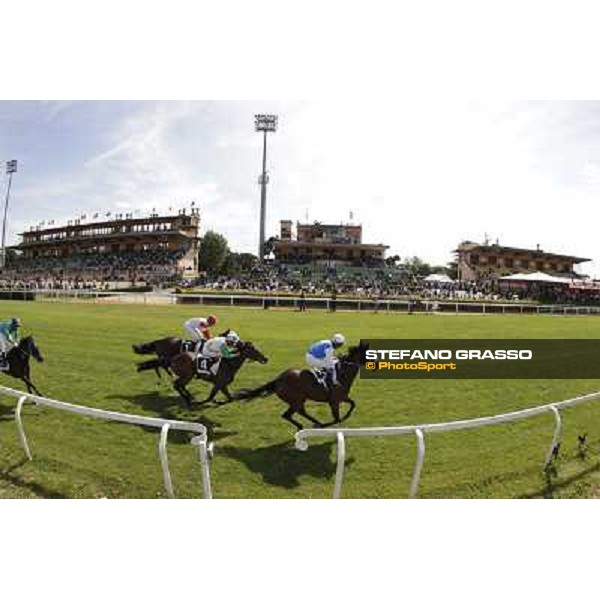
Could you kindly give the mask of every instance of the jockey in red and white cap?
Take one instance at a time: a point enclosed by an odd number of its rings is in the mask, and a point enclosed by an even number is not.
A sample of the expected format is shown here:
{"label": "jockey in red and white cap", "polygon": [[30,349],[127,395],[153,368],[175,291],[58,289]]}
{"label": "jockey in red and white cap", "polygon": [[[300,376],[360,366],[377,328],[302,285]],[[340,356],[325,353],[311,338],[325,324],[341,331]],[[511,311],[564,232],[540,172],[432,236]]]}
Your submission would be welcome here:
{"label": "jockey in red and white cap", "polygon": [[216,324],[218,319],[213,315],[211,315],[206,318],[202,317],[188,319],[184,324],[184,327],[192,336],[195,340],[199,341],[203,340],[204,341],[211,339],[212,335],[211,334],[210,328]]}

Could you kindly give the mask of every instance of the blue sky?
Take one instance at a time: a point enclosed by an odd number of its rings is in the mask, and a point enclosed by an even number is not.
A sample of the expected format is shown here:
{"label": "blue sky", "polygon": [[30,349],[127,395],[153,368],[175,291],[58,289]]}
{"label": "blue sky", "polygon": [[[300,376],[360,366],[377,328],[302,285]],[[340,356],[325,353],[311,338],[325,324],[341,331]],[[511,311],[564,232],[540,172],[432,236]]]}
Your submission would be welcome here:
{"label": "blue sky", "polygon": [[261,140],[252,127],[255,112],[276,112],[280,119],[279,131],[269,138],[268,234],[277,234],[279,219],[337,221],[347,221],[350,213],[364,226],[364,241],[388,243],[401,257],[416,255],[437,263],[447,262],[459,240],[482,241],[485,234],[501,243],[569,253],[595,259],[583,269],[600,277],[600,253],[595,239],[600,189],[600,102],[474,102],[447,100],[403,101],[375,98],[371,101],[284,102],[268,101],[184,101],[180,102],[88,101],[0,102],[0,160],[19,159],[19,172],[14,176],[9,225],[10,242],[17,242],[16,233],[42,221],[64,222],[84,213],[149,211],[154,207],[160,212],[195,201],[202,211],[202,231],[211,228],[225,234],[234,250],[257,251],[259,192],[257,181],[261,164]]}

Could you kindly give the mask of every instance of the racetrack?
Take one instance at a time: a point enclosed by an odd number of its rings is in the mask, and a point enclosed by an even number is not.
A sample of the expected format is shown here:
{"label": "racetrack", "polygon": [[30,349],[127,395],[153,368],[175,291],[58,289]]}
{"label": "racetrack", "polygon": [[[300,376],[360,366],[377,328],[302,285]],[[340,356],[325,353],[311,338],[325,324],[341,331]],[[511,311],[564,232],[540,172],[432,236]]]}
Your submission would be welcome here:
{"label": "racetrack", "polygon": [[[167,418],[200,420],[211,428],[215,449],[212,471],[215,498],[285,498],[331,497],[335,466],[334,445],[330,442],[314,442],[306,453],[293,448],[293,428],[280,417],[285,405],[276,398],[260,399],[247,404],[235,403],[221,407],[207,406],[189,413],[166,381],[159,388],[153,373],[136,374],[131,344],[183,333],[181,323],[199,307],[42,303],[4,301],[0,303],[0,317],[21,316],[25,333],[33,334],[47,361],[32,365],[35,383],[49,397],[96,407]],[[33,462],[24,462],[12,414],[15,401],[0,397],[0,497],[92,497],[151,498],[164,496],[160,466],[156,456],[157,432],[103,422],[33,406],[24,408],[25,425],[34,455]],[[521,423],[439,435],[429,440],[419,497],[585,497],[596,494],[600,484],[600,464],[597,451],[600,438],[600,406],[593,403],[565,411],[562,453],[550,485],[540,466],[552,435],[553,421],[550,415]],[[268,365],[246,364],[233,388],[250,387],[263,383],[287,367],[301,366],[307,344],[341,330],[352,344],[361,337],[492,338],[539,338],[600,337],[600,320],[593,317],[368,314],[282,311],[200,307],[219,316],[218,331],[232,326],[243,338],[251,340],[271,359]],[[597,380],[443,381],[357,381],[353,395],[358,405],[347,426],[374,426],[443,421],[489,415],[551,402],[600,389]],[[413,439],[349,439],[344,492],[345,498],[406,497],[415,451]],[[185,435],[172,433],[169,458],[178,497],[199,496],[199,465]],[[577,435],[587,431],[591,449],[585,461],[577,456]],[[328,407],[307,403],[308,410],[327,420]],[[199,399],[208,392],[207,385],[198,381],[190,386]],[[20,387],[16,381],[1,375],[2,385]]]}

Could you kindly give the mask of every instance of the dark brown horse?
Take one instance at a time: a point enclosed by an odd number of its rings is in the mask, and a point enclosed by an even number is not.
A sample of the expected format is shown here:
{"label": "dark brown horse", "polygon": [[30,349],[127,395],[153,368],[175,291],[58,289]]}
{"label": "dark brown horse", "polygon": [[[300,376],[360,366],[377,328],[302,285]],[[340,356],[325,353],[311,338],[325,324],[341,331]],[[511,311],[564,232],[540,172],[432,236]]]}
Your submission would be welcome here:
{"label": "dark brown horse", "polygon": [[186,341],[175,337],[167,337],[150,342],[131,346],[133,350],[136,354],[145,355],[150,355],[154,354],[158,357],[137,364],[137,371],[140,372],[153,369],[159,379],[161,378],[160,369],[165,370],[168,374],[172,376],[169,366],[170,360],[180,353],[186,351]]}
{"label": "dark brown horse", "polygon": [[197,372],[197,360],[194,354],[187,352],[177,354],[168,365],[177,378],[174,382],[174,387],[185,401],[188,408],[192,408],[193,396],[186,387],[195,377],[213,384],[212,390],[206,400],[198,404],[203,404],[213,400],[218,392],[222,392],[226,397],[228,401],[234,400],[228,389],[242,365],[247,360],[255,361],[265,365],[269,359],[264,355],[250,342],[239,341],[236,345],[240,355],[232,358],[222,358],[216,374]]}
{"label": "dark brown horse", "polygon": [[[234,396],[235,399],[246,400],[275,394],[282,400],[288,404],[289,408],[281,416],[300,430],[304,426],[292,416],[297,413],[303,416],[318,427],[325,427],[342,422],[349,418],[355,408],[355,403],[349,396],[350,390],[363,362],[367,345],[351,346],[347,355],[340,356],[338,367],[338,385],[330,391],[321,384],[316,381],[310,370],[289,369],[283,372],[273,380],[258,388],[251,390],[242,390]],[[329,403],[333,420],[327,423],[320,422],[306,411],[305,406],[306,400]],[[349,404],[349,408],[344,416],[340,419],[340,405],[343,403]]]}
{"label": "dark brown horse", "polygon": [[[131,347],[135,353],[141,355],[150,355],[155,354],[157,358],[148,360],[137,364],[137,371],[141,372],[149,370],[154,370],[158,378],[161,379],[160,369],[165,370],[169,376],[174,376],[169,367],[169,365],[172,359],[180,353],[192,351],[196,344],[196,340],[186,340],[174,337],[166,337],[146,343],[139,344],[135,344]],[[218,337],[224,337],[230,331],[229,329],[219,335]]]}
{"label": "dark brown horse", "polygon": [[39,396],[42,395],[31,380],[29,359],[32,357],[40,363],[44,361],[43,355],[37,346],[32,336],[29,336],[22,339],[18,345],[10,350],[7,354],[7,360],[9,364],[9,369],[1,372],[18,379],[24,382],[29,393],[33,393]]}

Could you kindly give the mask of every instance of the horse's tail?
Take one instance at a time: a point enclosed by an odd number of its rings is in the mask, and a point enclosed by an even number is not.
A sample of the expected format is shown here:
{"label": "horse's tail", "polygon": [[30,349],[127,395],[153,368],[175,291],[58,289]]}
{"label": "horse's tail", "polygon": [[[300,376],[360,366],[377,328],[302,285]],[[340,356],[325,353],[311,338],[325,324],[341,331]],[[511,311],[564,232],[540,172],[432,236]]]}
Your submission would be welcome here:
{"label": "horse's tail", "polygon": [[279,377],[259,387],[254,389],[242,389],[237,392],[233,397],[237,400],[251,400],[256,398],[265,397],[270,395],[274,393],[276,386],[279,381]]}
{"label": "horse's tail", "polygon": [[157,341],[137,345],[133,344],[132,348],[135,353],[144,355],[148,354],[152,354],[156,352],[156,347]]}
{"label": "horse's tail", "polygon": [[162,367],[165,368],[166,366],[163,360],[159,359],[153,359],[145,362],[137,363],[136,367],[138,372],[141,372]]}

